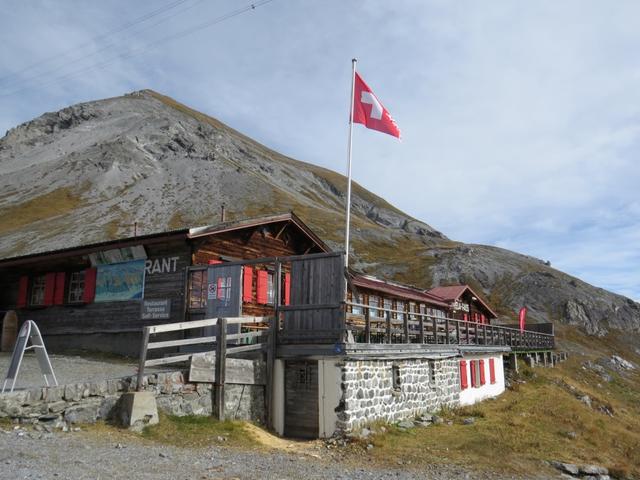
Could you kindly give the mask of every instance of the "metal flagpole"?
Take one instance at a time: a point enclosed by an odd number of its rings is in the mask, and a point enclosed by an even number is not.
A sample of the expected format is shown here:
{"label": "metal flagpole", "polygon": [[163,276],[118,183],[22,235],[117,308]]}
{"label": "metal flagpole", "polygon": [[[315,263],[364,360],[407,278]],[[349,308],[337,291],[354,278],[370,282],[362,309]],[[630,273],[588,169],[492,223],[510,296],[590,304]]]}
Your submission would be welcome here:
{"label": "metal flagpole", "polygon": [[349,127],[348,154],[347,179],[348,179],[347,189],[346,212],[345,243],[345,268],[347,268],[349,264],[349,249],[350,227],[351,192],[351,181],[352,159],[352,136],[353,128],[354,106],[355,78],[357,58],[352,58],[352,73],[351,96],[350,110]]}

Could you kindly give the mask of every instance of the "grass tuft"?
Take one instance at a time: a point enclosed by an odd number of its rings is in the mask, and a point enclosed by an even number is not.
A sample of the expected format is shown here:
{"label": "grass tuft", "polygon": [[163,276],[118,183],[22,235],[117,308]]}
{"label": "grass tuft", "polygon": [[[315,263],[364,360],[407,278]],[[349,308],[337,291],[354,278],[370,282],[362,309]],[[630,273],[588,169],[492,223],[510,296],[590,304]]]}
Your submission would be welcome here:
{"label": "grass tuft", "polygon": [[257,445],[254,438],[247,430],[244,422],[236,421],[218,421],[208,416],[181,416],[167,415],[160,413],[160,424],[146,427],[142,433],[142,438],[158,443],[184,447],[203,447],[214,444],[218,446],[247,447],[253,447]]}

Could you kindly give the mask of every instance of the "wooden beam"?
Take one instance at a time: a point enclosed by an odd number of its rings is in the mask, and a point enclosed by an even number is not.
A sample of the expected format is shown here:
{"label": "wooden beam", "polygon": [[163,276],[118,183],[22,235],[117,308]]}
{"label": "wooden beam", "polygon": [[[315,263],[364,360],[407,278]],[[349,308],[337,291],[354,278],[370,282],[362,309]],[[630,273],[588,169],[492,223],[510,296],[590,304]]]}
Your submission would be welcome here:
{"label": "wooden beam", "polygon": [[142,337],[139,363],[137,380],[136,391],[141,391],[142,386],[142,382],[147,353],[147,349],[149,341],[150,332],[149,331],[149,327],[145,327],[142,333]]}
{"label": "wooden beam", "polygon": [[215,336],[207,336],[209,337],[204,337],[183,339],[166,341],[162,341],[149,343],[147,348],[150,350],[176,346],[192,345],[196,344],[213,343],[217,340]]}
{"label": "wooden beam", "polygon": [[274,238],[277,240],[284,232],[289,225],[289,222],[285,222],[284,224],[277,233]]}
{"label": "wooden beam", "polygon": [[203,327],[216,325],[218,319],[203,319],[205,320],[200,320],[185,322],[181,322],[157,325],[153,326],[146,327],[144,328],[149,328],[149,333],[153,334],[166,332],[173,331],[190,329]]}
{"label": "wooden beam", "polygon": [[224,420],[225,390],[224,390],[226,367],[226,347],[227,323],[225,318],[220,318],[217,324],[218,334],[218,341],[216,347],[215,378],[213,388],[214,400],[213,404],[214,416],[220,421]]}

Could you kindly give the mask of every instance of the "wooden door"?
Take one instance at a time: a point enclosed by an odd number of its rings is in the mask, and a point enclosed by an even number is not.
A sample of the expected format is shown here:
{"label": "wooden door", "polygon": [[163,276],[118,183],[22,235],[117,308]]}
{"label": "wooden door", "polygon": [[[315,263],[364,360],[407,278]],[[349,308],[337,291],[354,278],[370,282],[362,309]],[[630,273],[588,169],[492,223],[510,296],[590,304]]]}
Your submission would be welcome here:
{"label": "wooden door", "polygon": [[317,361],[296,361],[285,361],[285,416],[284,435],[288,437],[301,438],[318,438],[319,433],[318,368]]}

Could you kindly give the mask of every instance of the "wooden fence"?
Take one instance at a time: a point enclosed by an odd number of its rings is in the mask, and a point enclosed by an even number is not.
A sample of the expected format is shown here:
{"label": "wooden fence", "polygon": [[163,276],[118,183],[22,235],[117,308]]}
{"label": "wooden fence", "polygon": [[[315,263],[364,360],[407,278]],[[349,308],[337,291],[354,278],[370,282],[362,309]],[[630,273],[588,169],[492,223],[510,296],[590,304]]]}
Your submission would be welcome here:
{"label": "wooden fence", "polygon": [[[211,353],[215,354],[214,391],[214,415],[219,419],[223,419],[224,409],[224,390],[226,366],[226,358],[232,355],[254,351],[261,351],[267,354],[267,399],[271,399],[270,392],[272,385],[272,368],[275,356],[275,336],[273,330],[275,322],[273,317],[236,317],[232,318],[216,318],[157,325],[144,327],[143,331],[138,372],[137,385],[138,392],[142,387],[145,367],[173,364],[189,361],[195,353]],[[204,328],[202,327],[216,327],[216,335],[161,341],[150,341],[153,335]],[[177,347],[203,344],[214,345],[214,349],[182,354],[174,354]],[[150,359],[147,358],[150,351],[155,351],[168,348],[175,351],[165,356]],[[230,334],[226,331],[229,325],[240,325],[246,327],[248,331]],[[268,324],[268,329],[253,329],[257,324]],[[235,341],[246,344],[236,346],[228,346],[228,341]]]}
{"label": "wooden fence", "polygon": [[554,335],[533,331],[480,323],[418,313],[395,310],[376,306],[377,317],[370,315],[371,306],[347,301],[347,305],[362,309],[362,315],[348,313],[346,317],[346,327],[356,343],[384,343],[389,344],[404,343],[460,345],[508,346],[517,351],[554,348]]}

